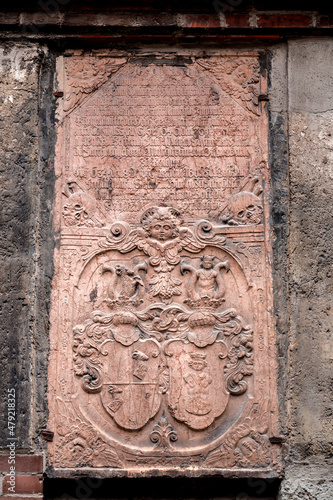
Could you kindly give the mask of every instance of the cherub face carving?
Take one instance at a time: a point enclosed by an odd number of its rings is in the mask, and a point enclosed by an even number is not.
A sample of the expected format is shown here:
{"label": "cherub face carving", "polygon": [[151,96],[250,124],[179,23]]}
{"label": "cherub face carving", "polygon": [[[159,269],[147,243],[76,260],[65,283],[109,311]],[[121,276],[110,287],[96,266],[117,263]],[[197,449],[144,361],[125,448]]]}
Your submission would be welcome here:
{"label": "cherub face carving", "polygon": [[77,76],[78,81],[83,83],[88,82],[95,76],[96,76],[98,72],[98,68],[97,68],[93,65],[86,62],[78,61],[76,61],[74,67],[74,71]]}
{"label": "cherub face carving", "polygon": [[170,207],[153,207],[146,211],[141,221],[144,229],[148,237],[158,240],[163,242],[174,238],[178,236],[180,222],[178,218],[180,214],[177,210]]}
{"label": "cherub face carving", "polygon": [[172,223],[166,220],[158,220],[160,219],[153,221],[150,226],[150,236],[153,238],[161,241],[165,241],[172,238],[173,237],[174,229]]}

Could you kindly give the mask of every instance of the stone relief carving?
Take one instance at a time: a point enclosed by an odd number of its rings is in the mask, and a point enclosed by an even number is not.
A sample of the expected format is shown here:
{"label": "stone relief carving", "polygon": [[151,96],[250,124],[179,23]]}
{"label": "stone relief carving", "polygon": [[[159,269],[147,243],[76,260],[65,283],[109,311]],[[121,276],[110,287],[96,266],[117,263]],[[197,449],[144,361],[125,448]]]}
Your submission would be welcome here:
{"label": "stone relief carving", "polygon": [[[117,248],[122,254],[137,248],[142,251],[149,257],[148,264],[153,268],[153,274],[148,283],[150,294],[167,303],[171,302],[174,296],[181,295],[182,280],[174,276],[172,272],[181,260],[179,255],[182,250],[187,250],[193,253],[199,253],[205,246],[205,236],[195,235],[188,227],[181,227],[182,222],[180,212],[172,207],[163,206],[149,208],[141,218],[141,226],[130,232],[125,224],[115,224],[111,229],[111,236],[101,246],[108,249]],[[121,237],[121,245],[117,244]]]}
{"label": "stone relief carving", "polygon": [[242,186],[240,191],[229,198],[224,208],[220,214],[223,222],[230,225],[248,225],[261,224],[263,217],[263,205],[260,196],[263,190],[258,176],[250,176]]}
{"label": "stone relief carving", "polygon": [[112,467],[119,468],[123,465],[116,450],[108,445],[100,438],[96,438],[95,430],[92,425],[87,425],[85,419],[81,417],[80,412],[72,405],[65,405],[63,399],[57,398],[57,409],[59,417],[57,431],[60,437],[59,442],[59,447],[56,451],[55,458],[55,462],[63,464],[68,460],[70,466],[73,459],[79,466],[97,465],[99,463],[103,466],[106,462]]}
{"label": "stone relief carving", "polygon": [[197,58],[186,66],[126,64],[125,58],[75,56],[64,59],[64,102],[57,157],[60,190],[57,200],[60,249],[56,251],[56,274],[51,323],[50,380],[50,427],[55,433],[54,443],[50,444],[50,464],[60,476],[65,468],[85,469],[89,473],[121,475],[180,468],[187,475],[221,468],[224,474],[247,474],[257,468],[260,473],[279,471],[279,453],[268,439],[277,433],[277,412],[274,403],[274,331],[270,317],[269,244],[265,235],[263,187],[269,184],[264,126],[257,100],[260,90],[258,57],[245,55],[220,58]]}
{"label": "stone relief carving", "polygon": [[220,447],[208,454],[205,461],[207,465],[218,467],[230,467],[237,466],[242,467],[246,466],[257,467],[264,467],[270,464],[271,459],[270,446],[268,437],[265,433],[267,432],[267,424],[265,420],[267,416],[267,401],[261,400],[258,404],[254,405],[250,413],[241,425],[235,428],[228,438]]}
{"label": "stone relief carving", "polygon": [[108,287],[108,306],[112,309],[115,305],[126,304],[130,303],[135,306],[143,302],[143,299],[139,297],[142,293],[144,284],[142,278],[139,273],[139,271],[146,271],[148,267],[147,260],[142,263],[137,265],[132,269],[120,264],[112,265],[112,263],[104,263],[101,273],[110,272],[111,276]]}
{"label": "stone relief carving", "polygon": [[67,85],[65,94],[64,111],[67,113],[80,104],[85,97],[106,82],[109,76],[121,68],[126,62],[126,58],[105,58],[97,59],[90,57],[74,57],[70,58],[67,58],[65,68],[67,76]]}
{"label": "stone relief carving", "polygon": [[[103,264],[101,274],[109,273],[107,306],[111,309],[111,313],[95,310],[86,321],[74,328],[74,352],[75,372],[82,380],[82,389],[89,393],[101,393],[102,404],[117,424],[127,429],[140,429],[157,414],[161,406],[163,393],[167,395],[168,407],[173,417],[194,429],[205,429],[224,411],[230,394],[239,395],[246,391],[247,383],[243,379],[253,372],[252,330],[233,307],[221,310],[226,288],[221,272],[230,270],[229,260],[214,263],[215,257],[204,253],[200,258],[201,266],[198,270],[181,259],[180,254],[183,249],[195,254],[203,250],[207,244],[223,247],[226,240],[210,231],[206,221],[199,221],[195,232],[184,225],[179,211],[172,207],[150,207],[142,216],[140,226],[130,231],[123,223],[124,233],[120,231],[120,224],[112,225],[111,234],[100,246],[125,254],[137,248],[150,258],[139,263],[132,269],[109,261]],[[153,301],[157,295],[160,302],[153,302],[143,309],[137,309],[144,300],[140,295]],[[185,295],[183,304],[188,303],[192,310],[181,304],[169,301],[180,295]],[[191,276],[187,283],[173,275],[177,266],[178,276],[188,272]],[[103,358],[108,360],[109,366],[106,373]],[[220,375],[212,379],[211,370]],[[200,228],[207,230],[200,237]]]}
{"label": "stone relief carving", "polygon": [[184,260],[181,263],[181,272],[183,275],[185,271],[191,272],[191,278],[188,283],[187,290],[188,298],[183,302],[188,303],[189,307],[194,307],[199,306],[202,304],[219,306],[224,301],[225,285],[223,278],[220,271],[223,267],[227,273],[230,269],[230,265],[228,261],[218,263],[214,265],[214,261],[215,257],[210,255],[204,254],[201,258],[200,270],[194,268]]}
{"label": "stone relief carving", "polygon": [[[104,282],[105,293],[99,302],[99,308],[93,310],[84,321],[73,327],[74,370],[83,392],[98,398],[108,417],[120,430],[146,433],[146,427],[152,422],[148,436],[156,451],[177,450],[179,424],[197,432],[210,428],[225,412],[231,397],[241,397],[248,389],[248,380],[253,374],[254,359],[253,344],[253,328],[247,324],[237,308],[224,306],[229,291],[227,279],[233,268],[232,262],[238,252],[231,253],[222,226],[215,226],[207,220],[200,220],[189,225],[180,210],[170,206],[152,206],[144,211],[137,226],[133,228],[124,221],[113,223],[109,231],[99,242],[99,249],[88,254],[87,262],[95,262],[99,254],[106,254],[96,272]],[[234,432],[227,443],[208,453],[205,460],[200,459],[204,467],[250,467],[254,461],[264,467],[270,464],[270,446],[266,433],[250,423],[258,412],[257,408]],[[61,425],[60,437],[67,455],[72,454],[75,460],[90,464],[89,449],[93,424],[84,431],[81,423],[75,432],[66,433],[66,426]],[[111,460],[102,441],[99,446],[99,462],[121,464],[111,451]],[[216,256],[216,250],[230,253],[227,259]],[[66,419],[74,420],[72,409]],[[239,251],[245,251],[239,243],[235,248]],[[129,260],[125,255],[134,256]]]}
{"label": "stone relief carving", "polygon": [[101,227],[105,224],[96,216],[96,202],[94,198],[84,192],[75,181],[68,181],[64,186],[63,193],[67,198],[63,207],[63,218],[66,226],[91,227]]}

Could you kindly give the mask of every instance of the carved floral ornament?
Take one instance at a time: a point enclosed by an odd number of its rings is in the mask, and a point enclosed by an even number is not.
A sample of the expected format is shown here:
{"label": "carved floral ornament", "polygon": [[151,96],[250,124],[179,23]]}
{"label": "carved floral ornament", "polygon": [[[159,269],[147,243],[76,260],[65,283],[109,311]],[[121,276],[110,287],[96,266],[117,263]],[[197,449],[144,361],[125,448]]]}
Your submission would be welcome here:
{"label": "carved floral ornament", "polygon": [[[229,278],[239,266],[223,235],[223,226],[213,226],[208,220],[200,220],[191,226],[185,223],[181,211],[169,206],[155,206],[149,208],[142,214],[139,225],[133,228],[124,221],[112,224],[109,236],[99,241],[99,249],[85,255],[84,274],[95,261],[95,273],[105,284],[105,292],[99,303],[82,322],[73,327],[74,368],[76,380],[80,380],[79,398],[86,393],[93,405],[101,405],[106,419],[114,430],[114,438],[121,441],[122,433],[134,432],[143,438],[141,445],[119,446],[110,446],[94,432],[94,421],[87,425],[76,402],[67,410],[60,399],[58,432],[65,451],[56,452],[59,461],[65,462],[63,453],[79,465],[125,467],[127,454],[136,456],[135,463],[140,464],[139,457],[147,456],[145,464],[153,463],[164,465],[165,456],[181,457],[182,452],[178,437],[180,428],[197,432],[216,427],[228,406],[230,398],[238,398],[246,393],[253,373],[253,337],[256,333],[240,312],[239,305],[225,307]],[[258,403],[241,426],[235,430],[232,454],[228,449],[229,443],[205,449],[195,458],[186,458],[207,467],[242,466],[247,465],[264,467],[270,464],[271,458],[265,425],[258,427],[254,417],[258,411]],[[98,255],[105,255],[100,264],[96,267]],[[254,456],[257,466],[251,462]]]}

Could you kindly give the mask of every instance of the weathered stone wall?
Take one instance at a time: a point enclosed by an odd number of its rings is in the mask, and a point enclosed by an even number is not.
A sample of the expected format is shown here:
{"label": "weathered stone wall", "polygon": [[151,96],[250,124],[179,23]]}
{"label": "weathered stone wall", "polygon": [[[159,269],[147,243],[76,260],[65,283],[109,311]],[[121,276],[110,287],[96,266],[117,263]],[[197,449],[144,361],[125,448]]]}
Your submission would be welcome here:
{"label": "weathered stone wall", "polygon": [[2,256],[1,275],[1,320],[3,344],[0,363],[3,369],[1,389],[1,445],[6,448],[9,435],[7,427],[7,389],[15,388],[17,411],[15,434],[17,449],[36,450],[42,446],[36,437],[46,421],[47,403],[45,397],[48,348],[48,311],[53,264],[50,257],[53,247],[52,220],[51,216],[54,178],[50,148],[54,131],[50,101],[52,94],[52,71],[53,57],[41,46],[29,44],[4,44],[1,48],[0,75],[1,99],[1,209],[1,252]]}
{"label": "weathered stone wall", "polygon": [[286,438],[286,478],[281,484],[280,499],[331,498],[333,485],[329,478],[332,474],[332,421],[331,402],[332,318],[331,314],[332,284],[331,272],[332,260],[332,215],[330,210],[332,197],[332,90],[332,70],[329,62],[332,57],[333,43],[331,39],[292,40],[272,50],[271,67],[270,109],[271,125],[271,154],[274,197],[272,219],[276,238],[274,255],[275,281],[274,291],[275,309],[279,339],[281,432]]}
{"label": "weathered stone wall", "polygon": [[289,463],[294,465],[287,467],[287,479],[282,487],[282,498],[290,499],[307,498],[330,498],[333,494],[332,469],[332,344],[332,245],[333,145],[332,132],[333,114],[332,71],[333,43],[331,39],[316,40],[297,40],[288,42],[288,115],[290,191],[290,220],[288,248],[290,281],[289,286],[290,310],[289,353],[287,407],[289,438]]}
{"label": "weathered stone wall", "polygon": [[[270,162],[272,177],[272,204],[271,219],[274,230],[274,311],[278,333],[279,379],[279,398],[282,435],[285,439],[286,479],[281,482],[280,500],[316,499],[327,500],[333,496],[332,475],[332,419],[331,402],[332,324],[331,302],[332,292],[332,165],[333,73],[332,69],[333,43],[331,38],[309,38],[259,45],[265,54],[262,63],[269,71]],[[41,43],[17,41],[2,44],[0,84],[1,92],[1,234],[2,261],[1,272],[1,322],[4,347],[1,351],[2,380],[1,413],[3,417],[0,434],[2,451],[6,452],[8,434],[6,404],[8,388],[16,388],[17,412],[16,425],[17,451],[41,454],[45,447],[39,433],[46,428],[47,417],[48,315],[53,265],[51,256],[56,239],[52,227],[53,188],[54,184],[53,153],[55,126],[53,115],[53,74],[56,54]],[[277,486],[260,481],[229,483],[210,480],[209,495],[221,498],[221,490],[230,498],[277,498]],[[64,492],[93,498],[98,489],[89,483],[85,494],[77,488],[82,485],[47,480],[47,497],[61,497]],[[188,484],[182,495],[188,498],[205,494],[207,483]],[[132,495],[136,487],[124,482],[110,495],[110,486],[102,490],[105,496],[120,497],[125,490]],[[149,491],[149,495],[162,499],[164,487],[158,489],[156,483],[146,483],[139,492]],[[167,494],[177,496],[171,483]]]}

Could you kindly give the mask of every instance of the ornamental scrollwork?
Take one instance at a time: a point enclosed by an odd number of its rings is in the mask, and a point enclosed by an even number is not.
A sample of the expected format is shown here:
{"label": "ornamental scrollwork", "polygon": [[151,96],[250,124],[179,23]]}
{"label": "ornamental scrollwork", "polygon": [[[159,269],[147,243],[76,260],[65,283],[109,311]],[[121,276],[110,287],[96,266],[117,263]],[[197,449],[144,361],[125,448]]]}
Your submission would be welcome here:
{"label": "ornamental scrollwork", "polygon": [[[113,258],[102,262],[99,275],[107,281],[106,294],[100,309],[93,310],[87,319],[74,327],[74,372],[81,380],[81,387],[86,393],[98,394],[104,407],[111,418],[123,429],[141,429],[162,410],[165,400],[169,412],[176,419],[192,429],[205,429],[224,412],[230,397],[244,394],[248,387],[246,379],[253,374],[253,331],[234,307],[224,307],[227,290],[226,279],[231,267],[230,261],[207,252],[205,248],[225,250],[226,237],[208,221],[200,221],[191,227],[185,225],[181,212],[173,207],[161,206],[148,208],[142,215],[139,226],[133,229],[125,222],[113,223],[109,235],[100,244],[100,248]],[[141,255],[130,262],[122,263],[120,256],[135,251]],[[169,425],[161,417],[153,434],[155,436]],[[193,260],[191,254],[201,254]]]}

